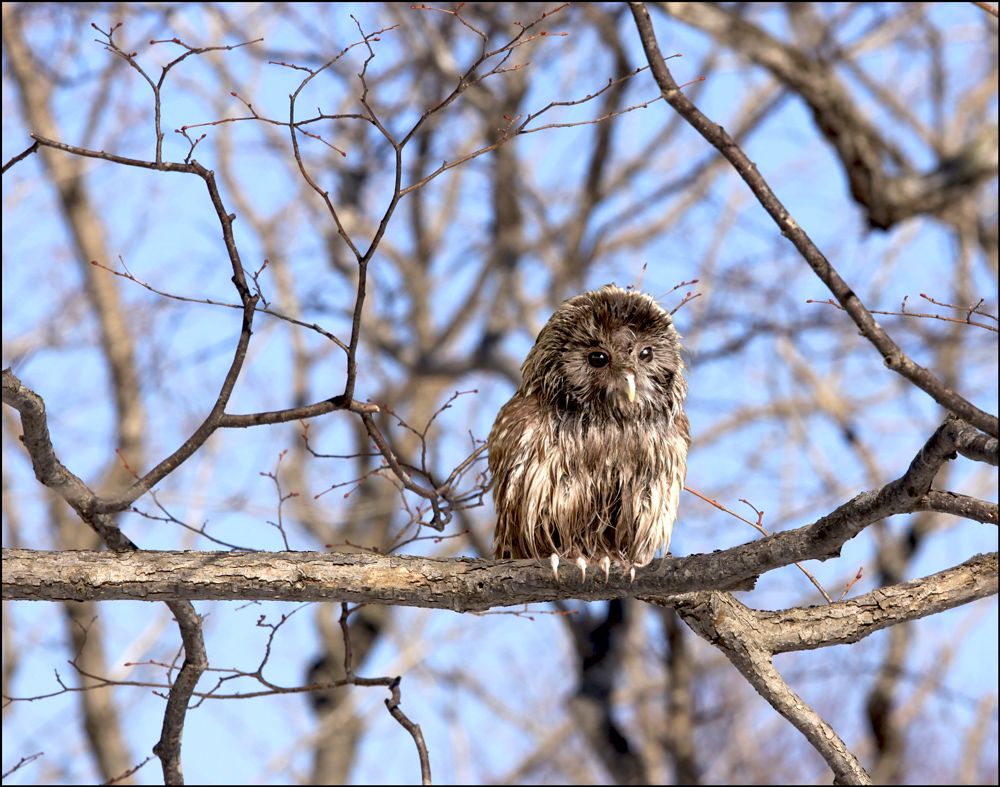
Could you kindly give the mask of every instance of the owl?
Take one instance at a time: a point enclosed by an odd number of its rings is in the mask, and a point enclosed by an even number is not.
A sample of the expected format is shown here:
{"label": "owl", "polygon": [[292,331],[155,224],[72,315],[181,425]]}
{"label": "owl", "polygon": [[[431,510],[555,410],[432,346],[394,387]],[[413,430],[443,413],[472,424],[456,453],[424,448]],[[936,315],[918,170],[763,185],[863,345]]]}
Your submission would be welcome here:
{"label": "owl", "polygon": [[500,410],[489,436],[489,460],[497,518],[494,547],[495,557],[548,559],[557,578],[560,559],[576,563],[585,581],[587,567],[594,562],[608,578],[612,561],[634,576],[636,568],[649,564],[658,548],[667,550],[686,473],[690,425],[682,407],[687,393],[680,337],[669,314],[648,294],[609,285],[566,300],[545,324],[522,366],[522,386]]}

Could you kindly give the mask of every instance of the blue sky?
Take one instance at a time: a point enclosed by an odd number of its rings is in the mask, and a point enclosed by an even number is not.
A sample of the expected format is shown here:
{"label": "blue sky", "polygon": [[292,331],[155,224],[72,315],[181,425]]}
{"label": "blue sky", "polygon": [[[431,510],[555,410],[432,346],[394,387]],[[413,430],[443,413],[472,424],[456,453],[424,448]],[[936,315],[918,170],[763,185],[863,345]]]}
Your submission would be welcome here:
{"label": "blue sky", "polygon": [[[805,300],[829,298],[819,280],[804,274],[762,210],[728,172],[674,226],[591,269],[584,286],[632,282],[647,263],[642,286],[657,294],[696,277],[697,297],[676,314],[691,355],[689,413],[694,430],[688,485],[729,495],[723,502],[746,516],[741,496],[766,512],[772,530],[803,526],[869,486],[863,469],[833,424],[811,418],[813,456],[794,448],[795,424],[748,423],[721,439],[698,441],[731,413],[785,395],[801,382],[765,336],[725,363],[703,360],[738,333],[749,314],[791,324],[828,309],[829,327],[795,336],[794,347],[837,392],[849,391],[886,481],[899,475],[942,417],[929,398],[892,380],[843,313]],[[467,616],[404,609],[364,668],[365,675],[404,673],[402,706],[427,736],[437,781],[501,778],[533,744],[531,736],[490,704],[500,698],[513,718],[535,711],[540,693],[551,692],[550,719],[557,722],[576,681],[564,628],[556,617]],[[36,157],[4,175],[3,272],[4,363],[46,400],[56,451],[71,470],[93,482],[108,464],[114,421],[93,319],[74,295],[84,285]],[[888,233],[867,233],[837,164],[801,102],[789,97],[748,140],[746,149],[790,211],[870,307],[896,311],[904,295],[914,311],[921,292],[950,295],[956,242],[935,221],[917,218]],[[216,221],[199,180],[90,161],[88,183],[105,214],[109,249],[139,278],[177,294],[232,303],[235,298]],[[120,290],[138,337],[154,458],[170,453],[202,419],[229,364],[240,313],[204,305],[179,305],[122,281]],[[325,244],[330,228],[314,203],[291,210],[287,152],[254,122],[207,128],[195,157],[211,168],[234,166],[242,194],[222,193],[232,211],[240,196],[279,225],[280,252],[292,263],[304,316],[343,336],[351,293],[328,269]],[[220,433],[159,489],[176,517],[257,549],[279,549],[273,484],[259,474],[274,470],[279,452],[300,440],[300,425]],[[202,782],[294,782],[307,770],[312,717],[302,696],[205,704],[187,717],[184,767],[189,779]],[[232,80],[221,80],[208,59],[190,58],[171,72],[164,100],[165,158],[178,161],[187,151],[176,127],[247,114],[231,88],[268,116],[281,118],[302,73],[257,63],[238,49],[221,54]],[[937,710],[963,730],[980,695],[996,691],[997,604],[991,599],[917,623],[910,695],[968,621],[975,621],[948,672]],[[75,730],[63,733],[75,699],[64,696],[15,707],[3,737],[3,766],[39,749],[52,754],[9,779],[12,783],[95,778]],[[724,123],[767,77],[683,26],[653,14],[663,50],[685,55],[668,63],[679,83],[695,79],[708,58],[719,56],[706,81],[688,89],[706,115]],[[878,634],[856,646],[782,657],[778,666],[808,682],[795,686],[853,743],[860,739],[860,690],[838,706],[842,676],[865,682],[883,643]],[[435,268],[443,321],[466,295],[491,217],[482,199],[490,165],[484,156],[465,165],[458,208]],[[525,106],[580,97],[606,83],[609,65],[589,59],[595,45],[584,36],[552,38],[530,50],[536,77]],[[292,328],[261,317],[230,413],[289,407]],[[560,187],[577,181],[586,128],[544,130],[515,140],[529,186],[552,196],[543,209],[554,215],[574,210],[573,193]],[[419,776],[412,741],[384,711],[382,690],[354,690],[369,725],[353,777],[357,783],[414,781]],[[609,236],[630,231],[650,193],[695,168],[712,154],[702,139],[686,129],[600,213]],[[212,666],[254,669],[267,631],[253,626],[261,613],[273,622],[292,605],[201,604]],[[498,376],[467,376],[456,388],[476,389],[438,419],[437,467],[452,467],[467,452],[469,431],[482,440],[512,384]],[[54,691],[53,669],[71,675],[52,606],[22,603],[4,608],[38,657],[22,663],[12,689],[19,697]],[[356,39],[352,10],[367,31],[388,25],[375,6],[337,6],[305,31],[294,20],[263,16],[265,45],[276,51],[331,51]],[[87,143],[141,159],[152,156],[149,87],[125,69],[108,100],[135,113],[106,112]],[[110,664],[120,665],[147,633],[164,630],[143,657],[177,648],[165,608],[137,603],[104,604]],[[688,495],[672,546],[676,555],[726,548],[754,538],[754,532]],[[996,529],[965,521],[932,535],[910,568],[913,577],[944,569],[996,545]],[[928,11],[949,34],[944,47],[956,98],[975,80],[977,8],[944,4]],[[90,27],[67,15],[32,34],[38,46],[57,52],[68,40],[80,46],[72,60],[55,64],[83,82],[108,59]],[[276,640],[267,677],[295,686],[316,647],[312,608],[297,610]],[[996,412],[996,340],[969,334],[962,345],[972,372],[959,371],[962,391],[980,407]],[[144,689],[124,689],[115,695],[128,719],[128,739],[140,760],[157,739],[163,702]],[[872,540],[860,537],[845,547],[842,559],[811,567],[834,594],[861,564],[868,568],[853,594],[873,589]],[[652,139],[673,117],[659,101],[618,120],[616,162]],[[773,608],[817,601],[795,568],[768,574],[744,603]],[[212,548],[160,523],[126,514],[122,525],[143,548]],[[301,105],[329,110],[357,89],[358,48]],[[308,349],[330,359],[307,380],[312,400],[340,393],[343,357],[313,334],[305,334]],[[177,6],[169,29],[190,43],[231,44],[198,6]],[[910,92],[923,71],[902,46],[872,52],[866,64]],[[374,258],[371,310],[386,319],[406,313],[389,302],[401,282],[388,251]],[[46,519],[45,496],[17,454],[6,470],[23,518]],[[66,90],[53,108],[67,141],[82,144],[93,93]],[[172,46],[140,43],[167,30],[135,20],[119,33],[153,74]],[[996,499],[996,478],[961,459],[954,463],[949,488]],[[14,98],[4,83],[3,160],[30,144]],[[256,271],[267,252],[251,223],[237,219],[235,230],[245,268]],[[310,424],[318,445],[332,452],[347,441],[347,419],[338,414]],[[374,97],[383,106],[403,102],[391,125],[402,129],[423,111],[416,98],[390,88]],[[552,269],[541,252],[525,266],[524,288],[543,304]],[[362,400],[398,369],[369,356],[357,390]],[[382,34],[372,69],[406,58],[401,30]],[[969,265],[970,288],[996,307],[996,285],[980,263]],[[392,224],[391,249],[404,255],[411,247],[404,200]],[[509,356],[522,359],[535,335],[529,324],[504,340]],[[447,204],[451,172],[426,187],[427,208]],[[926,146],[903,130],[895,141],[923,166],[929,163]],[[361,206],[376,215],[386,199],[386,169]],[[316,465],[314,493],[343,478],[341,466]],[[458,105],[444,148],[459,146],[469,126]],[[646,73],[628,85],[634,104],[657,96]],[[904,346],[919,363],[935,360],[915,329]],[[592,116],[592,103],[542,120],[566,122]],[[34,549],[52,546],[44,526],[23,529]],[[230,133],[239,160],[226,162],[213,142]],[[455,35],[454,57],[471,58],[476,41]],[[300,529],[289,535],[294,549],[322,548]],[[902,127],[864,93],[877,123]],[[349,504],[333,493],[326,498],[334,522]],[[475,334],[471,329],[446,350],[458,357]],[[407,550],[435,554],[448,547],[422,541]],[[153,762],[138,774],[141,781],[159,781],[159,767]],[[913,110],[933,124],[932,102],[916,103]],[[67,752],[73,754],[66,772],[46,771]],[[627,38],[634,63],[642,58],[634,32]],[[474,519],[488,534],[490,505]],[[909,330],[899,318],[885,318],[889,330]],[[763,19],[780,34],[782,21],[776,13]],[[826,465],[839,483],[831,486],[818,469]],[[336,174],[317,170],[332,191]],[[716,275],[705,275],[707,259],[717,259]],[[749,282],[742,290],[727,278],[741,275]],[[528,234],[547,226],[528,218]],[[781,285],[781,301],[763,283]],[[303,148],[319,163],[318,145]],[[264,274],[273,298],[279,286]]]}

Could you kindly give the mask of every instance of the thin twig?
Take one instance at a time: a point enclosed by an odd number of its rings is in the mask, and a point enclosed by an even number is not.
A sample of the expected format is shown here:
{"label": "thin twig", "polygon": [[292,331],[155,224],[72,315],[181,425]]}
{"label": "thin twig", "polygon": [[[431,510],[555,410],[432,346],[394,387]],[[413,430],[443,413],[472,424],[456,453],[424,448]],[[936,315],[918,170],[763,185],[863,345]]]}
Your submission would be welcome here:
{"label": "thin twig", "polygon": [[[752,508],[758,516],[757,522],[753,522],[730,510],[716,501],[709,498],[690,488],[685,485],[684,490],[691,493],[712,505],[721,510],[752,526],[766,537],[770,535],[763,527],[761,523],[762,522],[763,512],[757,510],[754,506],[744,499],[739,500]],[[829,603],[833,603],[832,599],[814,576],[798,561],[793,564],[802,571]]]}

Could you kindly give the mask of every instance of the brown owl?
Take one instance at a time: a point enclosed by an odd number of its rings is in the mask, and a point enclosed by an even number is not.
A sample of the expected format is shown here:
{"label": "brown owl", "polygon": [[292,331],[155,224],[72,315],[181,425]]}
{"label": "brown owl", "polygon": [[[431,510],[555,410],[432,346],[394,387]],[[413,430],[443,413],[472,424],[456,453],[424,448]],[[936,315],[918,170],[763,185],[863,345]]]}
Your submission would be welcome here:
{"label": "brown owl", "polygon": [[648,294],[610,286],[565,300],[545,325],[522,366],[522,385],[501,409],[489,436],[489,462],[497,517],[494,551],[497,558],[549,559],[557,577],[560,558],[576,562],[585,577],[588,564],[595,561],[607,578],[612,560],[631,572],[650,563],[658,548],[668,546],[685,477],[690,436],[683,405],[687,390],[679,335],[669,314]]}

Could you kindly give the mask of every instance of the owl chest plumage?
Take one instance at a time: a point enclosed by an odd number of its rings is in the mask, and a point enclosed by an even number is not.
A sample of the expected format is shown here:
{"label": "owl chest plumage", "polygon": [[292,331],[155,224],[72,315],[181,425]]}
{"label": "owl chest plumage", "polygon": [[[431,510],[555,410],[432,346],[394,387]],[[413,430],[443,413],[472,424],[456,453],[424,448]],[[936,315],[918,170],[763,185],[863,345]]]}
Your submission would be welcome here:
{"label": "owl chest plumage", "polygon": [[[490,437],[490,468],[497,485],[494,491],[498,519],[495,548],[496,556],[545,558],[552,554],[598,560],[605,556],[617,562],[638,567],[648,564],[659,547],[667,548],[686,468],[687,426],[667,410],[623,418],[540,405],[535,395],[514,397],[501,411]],[[668,450],[671,439],[684,450]]]}

